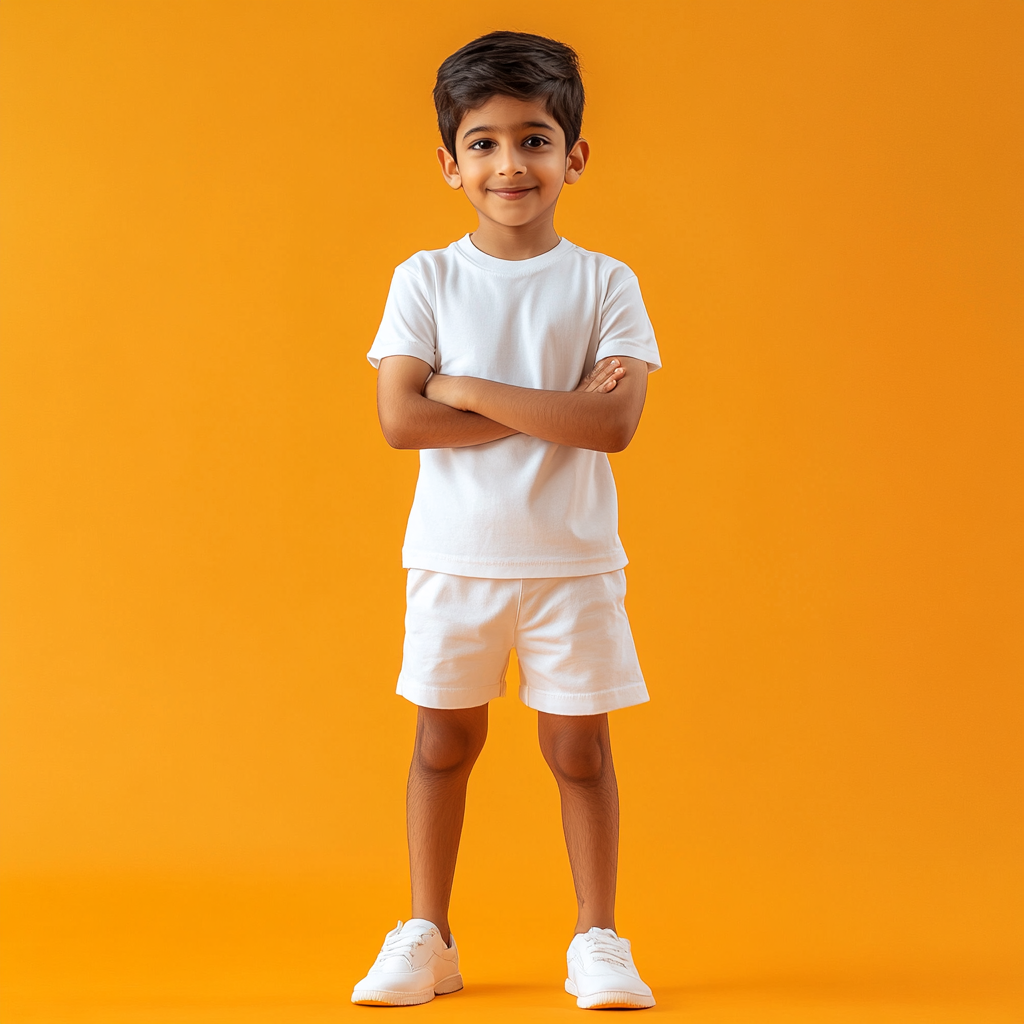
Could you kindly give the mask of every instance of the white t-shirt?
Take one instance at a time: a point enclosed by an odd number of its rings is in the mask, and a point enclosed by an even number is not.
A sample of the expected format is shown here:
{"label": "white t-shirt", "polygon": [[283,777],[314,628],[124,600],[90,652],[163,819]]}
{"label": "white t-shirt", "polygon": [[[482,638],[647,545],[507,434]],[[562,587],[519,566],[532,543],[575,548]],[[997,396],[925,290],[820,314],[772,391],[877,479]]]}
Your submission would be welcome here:
{"label": "white t-shirt", "polygon": [[[381,324],[367,358],[375,368],[386,355],[412,355],[444,374],[472,376],[533,389],[573,391],[598,359],[615,355],[642,358],[652,371],[662,364],[636,277],[625,264],[562,239],[554,249],[531,259],[513,262],[484,254],[465,236],[444,249],[417,253],[395,269]],[[628,563],[617,533],[617,497],[608,455],[519,434],[470,447],[421,450],[419,475],[403,549],[403,566],[471,577],[502,578],[567,577],[615,571]]]}

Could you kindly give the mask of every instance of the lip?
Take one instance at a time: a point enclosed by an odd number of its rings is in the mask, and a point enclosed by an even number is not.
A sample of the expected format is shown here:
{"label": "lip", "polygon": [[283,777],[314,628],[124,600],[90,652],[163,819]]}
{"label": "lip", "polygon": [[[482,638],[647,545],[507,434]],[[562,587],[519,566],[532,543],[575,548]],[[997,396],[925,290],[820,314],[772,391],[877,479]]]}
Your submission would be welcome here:
{"label": "lip", "polygon": [[501,198],[511,201],[519,200],[529,193],[535,190],[534,186],[529,188],[513,189],[488,189],[491,193]]}

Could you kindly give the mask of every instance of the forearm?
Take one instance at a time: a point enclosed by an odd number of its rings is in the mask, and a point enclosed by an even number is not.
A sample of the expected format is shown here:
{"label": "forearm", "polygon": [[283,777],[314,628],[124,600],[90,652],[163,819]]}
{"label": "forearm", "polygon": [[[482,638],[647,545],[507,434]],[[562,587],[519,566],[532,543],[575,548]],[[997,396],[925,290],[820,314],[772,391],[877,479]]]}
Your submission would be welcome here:
{"label": "forearm", "polygon": [[421,449],[466,447],[485,443],[509,436],[518,432],[515,428],[504,425],[474,412],[458,410],[415,394],[407,394],[389,410],[389,415],[381,415],[381,425],[386,439],[391,446],[400,449]]}
{"label": "forearm", "polygon": [[606,452],[620,451],[629,443],[636,426],[625,403],[616,393],[602,394],[577,390],[571,392],[549,391],[518,387],[478,378],[465,377],[457,379],[459,407],[520,432],[562,445]]}

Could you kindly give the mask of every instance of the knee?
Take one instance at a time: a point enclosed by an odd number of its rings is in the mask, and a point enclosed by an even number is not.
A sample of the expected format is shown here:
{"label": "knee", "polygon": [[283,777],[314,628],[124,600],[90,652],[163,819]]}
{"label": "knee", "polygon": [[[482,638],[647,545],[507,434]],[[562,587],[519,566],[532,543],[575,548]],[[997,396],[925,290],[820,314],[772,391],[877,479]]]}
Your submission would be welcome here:
{"label": "knee", "polygon": [[429,773],[454,774],[471,769],[482,749],[486,735],[486,729],[473,728],[464,722],[447,718],[443,714],[421,716],[417,730],[414,757],[415,764],[423,771]]}
{"label": "knee", "polygon": [[605,747],[600,736],[588,733],[577,735],[569,733],[554,738],[546,746],[544,753],[549,766],[559,782],[565,782],[576,785],[594,785],[603,779],[609,764]]}

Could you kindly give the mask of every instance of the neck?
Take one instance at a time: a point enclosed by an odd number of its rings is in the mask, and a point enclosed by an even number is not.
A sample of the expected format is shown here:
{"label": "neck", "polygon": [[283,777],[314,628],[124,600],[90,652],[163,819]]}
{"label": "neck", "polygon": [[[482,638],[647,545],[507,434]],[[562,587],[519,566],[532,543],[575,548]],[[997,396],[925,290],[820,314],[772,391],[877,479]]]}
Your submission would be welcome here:
{"label": "neck", "polygon": [[549,251],[559,244],[560,238],[553,227],[553,217],[541,223],[510,227],[481,217],[477,229],[470,236],[475,247],[493,257],[514,261],[529,259]]}

